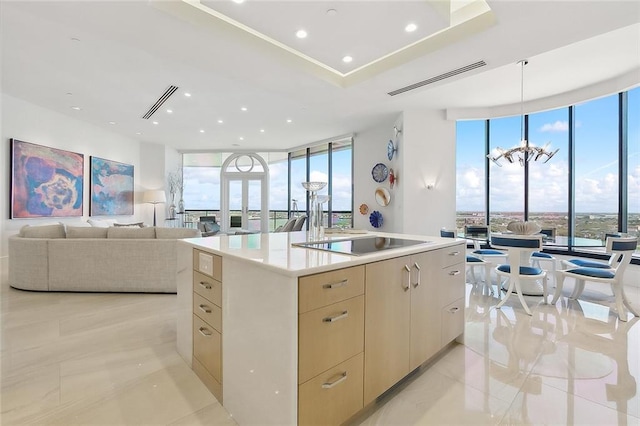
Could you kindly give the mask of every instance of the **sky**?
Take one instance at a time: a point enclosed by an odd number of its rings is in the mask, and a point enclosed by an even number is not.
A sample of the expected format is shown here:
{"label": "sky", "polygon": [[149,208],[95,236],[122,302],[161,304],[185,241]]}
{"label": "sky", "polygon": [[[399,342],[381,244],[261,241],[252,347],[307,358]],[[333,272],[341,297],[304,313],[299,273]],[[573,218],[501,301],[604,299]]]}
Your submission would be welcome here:
{"label": "sky", "polygon": [[[618,208],[618,145],[618,94],[579,104],[575,106],[575,153],[575,196],[577,213],[616,213]],[[529,115],[529,143],[540,147],[550,142],[548,150],[559,149],[558,153],[546,163],[530,163],[530,191],[529,212],[568,212],[568,108],[562,108]],[[485,120],[472,121],[457,122],[457,211],[484,211],[484,144]],[[516,163],[510,164],[502,160],[502,168],[490,162],[490,199],[491,211],[516,212],[524,210],[524,168]],[[640,87],[628,92],[628,205],[630,213],[640,213]],[[521,116],[515,116],[490,120],[490,150],[500,147],[506,150],[518,145],[521,138]]]}

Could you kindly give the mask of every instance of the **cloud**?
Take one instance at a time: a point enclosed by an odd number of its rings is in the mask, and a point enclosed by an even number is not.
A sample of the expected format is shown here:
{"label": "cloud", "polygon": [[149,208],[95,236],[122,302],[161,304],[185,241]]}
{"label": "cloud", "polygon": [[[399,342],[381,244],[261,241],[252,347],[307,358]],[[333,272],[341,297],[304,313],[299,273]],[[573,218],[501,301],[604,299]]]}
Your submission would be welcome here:
{"label": "cloud", "polygon": [[541,132],[564,132],[568,131],[568,122],[566,121],[562,121],[558,120],[553,123],[547,123],[541,126],[539,130]]}

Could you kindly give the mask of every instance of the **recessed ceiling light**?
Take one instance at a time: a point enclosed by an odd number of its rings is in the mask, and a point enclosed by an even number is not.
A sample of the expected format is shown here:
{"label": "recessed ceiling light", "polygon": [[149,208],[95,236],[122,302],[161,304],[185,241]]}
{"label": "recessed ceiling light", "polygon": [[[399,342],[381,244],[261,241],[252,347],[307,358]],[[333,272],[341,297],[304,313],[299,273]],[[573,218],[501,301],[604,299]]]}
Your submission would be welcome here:
{"label": "recessed ceiling light", "polygon": [[241,110],[246,112],[247,111],[247,107],[241,107]]}
{"label": "recessed ceiling light", "polygon": [[81,42],[79,41],[81,40],[75,37],[73,37],[72,36],[71,41],[77,42]]}
{"label": "recessed ceiling light", "polygon": [[240,135],[239,140],[243,141],[241,140],[243,140],[245,139],[241,136]]}
{"label": "recessed ceiling light", "polygon": [[330,16],[334,16],[338,13],[336,9],[328,9],[326,12],[326,14]]}
{"label": "recessed ceiling light", "polygon": [[237,4],[241,4],[244,3],[245,0],[232,0],[233,2]]}
{"label": "recessed ceiling light", "polygon": [[200,132],[201,133],[205,133],[205,130],[201,129]]}
{"label": "recessed ceiling light", "polygon": [[353,58],[352,57],[347,55],[348,56],[344,56],[342,60],[344,61],[342,62],[348,63],[352,62]]}
{"label": "recessed ceiling light", "polygon": [[191,94],[187,92],[185,92],[184,95],[186,97],[191,97]]}
{"label": "recessed ceiling light", "polygon": [[75,110],[79,110],[77,111],[81,110],[81,107],[77,106],[71,106],[71,109]]}
{"label": "recessed ceiling light", "polygon": [[70,96],[74,95],[70,92],[67,92],[66,95]]}
{"label": "recessed ceiling light", "polygon": [[111,125],[115,125],[117,123],[113,121],[111,121],[107,122]]}
{"label": "recessed ceiling light", "polygon": [[140,135],[143,133],[141,132],[136,132],[136,135]]}
{"label": "recessed ceiling light", "polygon": [[286,121],[287,123],[291,123],[292,121],[292,119],[287,119]]}
{"label": "recessed ceiling light", "polygon": [[155,125],[156,125],[160,124],[156,121],[153,121],[154,126]]}
{"label": "recessed ceiling light", "polygon": [[263,133],[266,131],[264,129],[260,129],[260,132]]}
{"label": "recessed ceiling light", "polygon": [[413,32],[417,29],[417,25],[414,23],[410,23],[405,27],[405,31],[408,32]]}
{"label": "recessed ceiling light", "polygon": [[305,30],[301,29],[296,32],[296,37],[302,39],[306,38],[308,34],[307,33]]}
{"label": "recessed ceiling light", "polygon": [[169,109],[167,109],[166,112],[170,114],[173,113],[173,110]]}
{"label": "recessed ceiling light", "polygon": [[220,124],[223,124],[223,120],[221,119],[220,119],[216,121]]}

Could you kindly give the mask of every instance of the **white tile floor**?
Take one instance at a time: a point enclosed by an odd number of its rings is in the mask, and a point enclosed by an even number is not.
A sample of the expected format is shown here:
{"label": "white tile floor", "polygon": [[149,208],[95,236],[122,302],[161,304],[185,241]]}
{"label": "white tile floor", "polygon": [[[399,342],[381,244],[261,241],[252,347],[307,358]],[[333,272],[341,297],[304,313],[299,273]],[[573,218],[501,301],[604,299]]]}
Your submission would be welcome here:
{"label": "white tile floor", "polygon": [[[467,285],[467,307],[464,345],[456,345],[429,368],[415,375],[355,421],[364,425],[499,424],[583,424],[612,425],[640,424],[640,396],[637,390],[637,379],[640,374],[640,324],[631,315],[626,323],[618,320],[608,288],[593,288],[588,285],[582,301],[560,300],[556,306],[538,304],[542,298],[528,298],[535,315],[528,317],[513,296],[501,310],[492,309],[497,299],[479,294],[472,285]],[[229,425],[236,424],[182,360],[175,350],[175,295],[41,293],[20,291],[9,288],[4,276],[0,290],[1,304],[1,373],[0,424],[117,425]],[[627,293],[635,307],[640,304],[640,289],[629,286]],[[570,293],[572,286],[568,280],[564,294]]]}

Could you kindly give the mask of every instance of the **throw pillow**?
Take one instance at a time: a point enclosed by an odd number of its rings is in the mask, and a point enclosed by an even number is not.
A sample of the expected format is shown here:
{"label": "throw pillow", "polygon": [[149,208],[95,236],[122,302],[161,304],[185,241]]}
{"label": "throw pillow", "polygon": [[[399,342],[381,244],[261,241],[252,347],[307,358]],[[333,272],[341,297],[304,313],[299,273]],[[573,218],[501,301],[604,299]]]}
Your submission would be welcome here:
{"label": "throw pillow", "polygon": [[108,228],[92,227],[85,227],[67,226],[66,235],[67,238],[107,238],[107,234]]}
{"label": "throw pillow", "polygon": [[116,227],[127,227],[142,228],[144,227],[144,223],[142,222],[138,222],[134,223],[126,223],[128,224],[120,223],[114,223],[113,226]]}
{"label": "throw pillow", "polygon": [[110,226],[114,225],[115,221],[110,219],[104,220],[89,218],[87,221],[91,226],[103,228],[107,228]]}
{"label": "throw pillow", "polygon": [[26,225],[21,228],[19,235],[24,238],[65,238],[65,226],[60,223],[56,224],[36,226]]}

